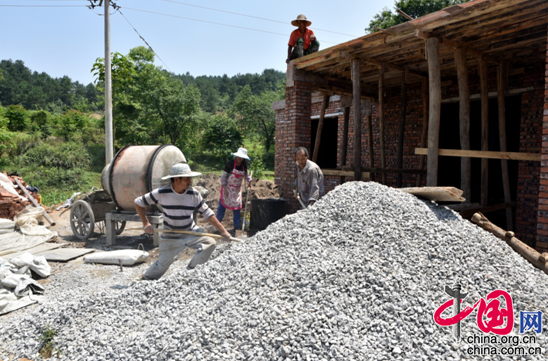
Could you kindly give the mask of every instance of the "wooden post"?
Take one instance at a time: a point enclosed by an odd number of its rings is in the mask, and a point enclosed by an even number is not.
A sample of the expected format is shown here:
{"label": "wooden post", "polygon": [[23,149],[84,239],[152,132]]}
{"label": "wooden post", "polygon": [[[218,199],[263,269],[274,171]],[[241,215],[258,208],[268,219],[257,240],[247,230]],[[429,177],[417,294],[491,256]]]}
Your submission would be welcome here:
{"label": "wooden post", "polygon": [[[384,75],[385,67],[382,63],[379,70],[379,83],[378,87],[379,95],[379,107],[378,111],[379,125],[380,151],[381,155],[381,169],[385,170],[386,166],[385,161],[384,136]],[[386,184],[386,173],[382,171],[381,179],[382,177],[382,184]]]}
{"label": "wooden post", "polygon": [[439,56],[439,38],[428,38],[426,42],[426,52],[428,64],[429,82],[429,116],[428,139],[427,172],[427,186],[437,186],[438,172],[438,159],[439,137],[441,109],[441,78]]}
{"label": "wooden post", "polygon": [[[348,127],[350,112],[350,107],[344,107],[344,115],[343,130],[343,134],[341,148],[341,168],[345,166],[346,165],[348,138]],[[344,183],[346,177],[342,176],[340,178],[340,184]]]}
{"label": "wooden post", "polygon": [[[369,168],[374,168],[373,147],[372,119],[372,104],[371,99],[367,98],[364,101],[364,109],[366,117],[368,134],[367,135],[368,142],[369,162]],[[370,180],[373,181],[375,180],[375,173],[371,172],[370,176]]]}
{"label": "wooden post", "polygon": [[[34,198],[30,193],[22,184],[18,179],[14,177],[13,179],[17,185],[23,192],[28,199],[33,205],[34,207],[38,208],[42,208],[42,207]],[[47,221],[53,226],[57,225],[56,224],[44,209],[44,213],[43,214]]]}
{"label": "wooden post", "polygon": [[[398,143],[397,166],[398,170],[403,168],[403,154],[405,122],[406,110],[406,73],[404,72],[402,73],[401,96],[400,115],[398,137]],[[402,173],[397,173],[397,187],[400,188],[402,187]]]}
{"label": "wooden post", "polygon": [[[428,131],[429,103],[428,80],[423,78],[422,81],[422,91],[423,113],[423,118],[422,131],[420,144],[423,149],[425,147]],[[425,156],[421,155],[419,161],[419,170],[424,170]],[[416,184],[417,187],[420,187],[422,183],[422,173],[419,173],[417,177]]]}
{"label": "wooden post", "polygon": [[[480,90],[481,98],[481,151],[488,151],[488,124],[489,120],[488,115],[488,91],[487,68],[487,62],[483,59],[479,59]],[[486,206],[488,202],[488,159],[481,159],[481,189],[480,206]]]}
{"label": "wooden post", "polygon": [[322,106],[321,110],[320,117],[317,129],[316,138],[313,154],[313,162],[317,163],[318,154],[321,140],[321,136],[322,132],[326,109],[329,103],[329,95],[324,95],[323,97]]}
{"label": "wooden post", "polygon": [[[507,151],[507,146],[506,141],[507,137],[506,132],[505,98],[505,93],[507,86],[508,65],[507,62],[502,62],[498,68],[497,81],[498,103],[498,111],[500,146],[500,151],[503,152]],[[505,201],[505,203],[511,203],[511,194],[510,190],[508,166],[507,160],[503,159],[501,162],[502,178]],[[506,219],[507,223],[506,228],[509,232],[513,230],[512,213],[512,208],[506,208]]]}
{"label": "wooden post", "polygon": [[[466,150],[470,150],[470,94],[468,80],[468,74],[466,50],[461,48],[455,50],[454,54],[457,74],[459,93],[459,117],[460,141],[461,149]],[[462,190],[467,203],[471,202],[471,158],[462,157],[461,160],[461,190]]]}
{"label": "wooden post", "polygon": [[354,181],[361,181],[361,95],[360,72],[360,64],[359,59],[352,59],[352,71],[353,93],[354,121]]}

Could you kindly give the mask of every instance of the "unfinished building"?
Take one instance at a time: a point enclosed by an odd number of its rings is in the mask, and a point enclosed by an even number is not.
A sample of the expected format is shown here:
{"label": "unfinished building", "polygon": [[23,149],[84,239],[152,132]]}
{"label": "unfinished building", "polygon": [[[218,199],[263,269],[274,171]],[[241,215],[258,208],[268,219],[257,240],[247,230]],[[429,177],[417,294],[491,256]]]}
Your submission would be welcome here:
{"label": "unfinished building", "polygon": [[454,208],[466,217],[479,210],[504,229],[513,230],[518,238],[540,251],[548,251],[548,125],[548,2],[544,0],[476,0],[439,11],[329,48],[293,61],[288,64],[286,99],[273,104],[276,114],[275,180],[286,198],[290,198],[294,187],[295,171],[293,151],[299,145],[311,150],[310,159],[316,161],[324,171],[327,191],[344,181],[371,180],[395,187],[432,186],[454,186],[463,190],[467,202]]}

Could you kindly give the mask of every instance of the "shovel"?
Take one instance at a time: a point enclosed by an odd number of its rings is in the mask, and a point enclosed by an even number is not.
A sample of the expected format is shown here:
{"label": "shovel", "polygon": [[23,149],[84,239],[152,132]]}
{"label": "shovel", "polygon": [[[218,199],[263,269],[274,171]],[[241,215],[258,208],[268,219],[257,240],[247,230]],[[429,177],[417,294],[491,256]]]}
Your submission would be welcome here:
{"label": "shovel", "polygon": [[[249,189],[246,183],[246,199],[244,211],[244,217],[242,223],[241,231],[243,232],[245,227],[245,222],[247,214],[247,208],[249,197]],[[253,169],[250,174],[251,179],[253,174]]]}
{"label": "shovel", "polygon": [[[224,239],[221,235],[217,234],[206,233],[190,231],[180,230],[154,229],[154,232],[161,233],[165,232],[174,233],[185,234],[210,237],[218,239]],[[238,242],[242,242],[242,239],[237,238],[233,237],[230,237],[229,241]],[[142,228],[127,228],[126,231],[129,230],[142,230]]]}

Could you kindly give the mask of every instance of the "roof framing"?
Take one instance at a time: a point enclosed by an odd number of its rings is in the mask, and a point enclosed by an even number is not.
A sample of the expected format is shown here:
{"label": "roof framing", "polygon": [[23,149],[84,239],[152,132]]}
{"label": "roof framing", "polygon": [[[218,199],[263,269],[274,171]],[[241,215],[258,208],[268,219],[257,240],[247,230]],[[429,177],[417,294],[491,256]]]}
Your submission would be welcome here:
{"label": "roof framing", "polygon": [[[409,81],[418,81],[427,76],[428,65],[425,56],[425,47],[426,39],[433,37],[440,39],[439,56],[442,76],[455,75],[454,52],[458,47],[466,49],[468,66],[477,66],[478,59],[484,59],[490,64],[499,64],[503,61],[524,65],[545,59],[548,27],[548,0],[476,0],[458,5],[454,5],[411,21],[334,46],[295,60],[290,65],[296,70],[288,73],[288,77],[299,73],[301,80],[306,74],[311,79],[329,78],[331,82],[349,82],[351,78],[351,63],[354,58],[360,61],[360,78],[363,85],[374,88],[378,83],[380,66],[385,65],[385,85],[391,85],[391,78],[400,82],[402,72],[408,71],[405,78]],[[327,89],[324,81],[318,88]]]}

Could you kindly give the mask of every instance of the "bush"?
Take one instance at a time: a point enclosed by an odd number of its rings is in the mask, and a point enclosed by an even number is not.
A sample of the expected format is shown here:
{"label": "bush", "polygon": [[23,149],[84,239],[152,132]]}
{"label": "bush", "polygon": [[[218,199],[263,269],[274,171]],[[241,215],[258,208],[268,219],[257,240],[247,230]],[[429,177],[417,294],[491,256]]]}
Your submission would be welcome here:
{"label": "bush", "polygon": [[4,117],[9,120],[8,127],[9,131],[24,131],[28,129],[30,124],[28,112],[25,110],[23,106],[19,105],[10,105],[5,109],[4,113]]}
{"label": "bush", "polygon": [[235,152],[243,143],[243,137],[238,129],[234,120],[225,116],[219,115],[213,117],[211,122],[203,134],[202,139],[202,146],[204,150],[213,154],[216,159],[224,164],[224,160],[228,158],[232,152]]}
{"label": "bush", "polygon": [[13,147],[13,139],[15,135],[15,134],[9,131],[4,128],[0,127],[0,159],[4,153],[8,150]]}
{"label": "bush", "polygon": [[42,167],[51,168],[59,168],[67,170],[88,170],[91,163],[91,160],[86,148],[80,143],[70,142],[59,144],[44,142],[28,150],[21,158],[21,165],[26,166]]}
{"label": "bush", "polygon": [[70,110],[56,119],[57,127],[55,134],[63,138],[68,141],[71,140],[79,141],[85,139],[81,137],[81,136],[89,126],[91,122],[90,118],[84,114],[78,111]]}

